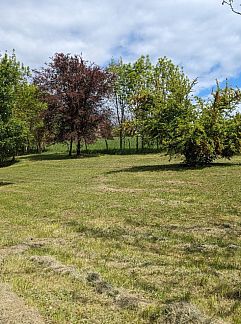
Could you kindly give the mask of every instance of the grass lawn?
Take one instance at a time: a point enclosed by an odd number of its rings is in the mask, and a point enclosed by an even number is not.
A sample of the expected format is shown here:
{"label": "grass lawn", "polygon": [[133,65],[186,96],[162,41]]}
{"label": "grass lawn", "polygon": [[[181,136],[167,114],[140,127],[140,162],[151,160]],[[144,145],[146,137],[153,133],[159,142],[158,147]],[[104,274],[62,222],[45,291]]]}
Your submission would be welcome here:
{"label": "grass lawn", "polygon": [[11,285],[15,293],[24,298],[27,304],[37,308],[47,323],[164,323],[166,305],[186,301],[200,310],[205,316],[221,319],[226,323],[241,323],[241,156],[229,162],[222,160],[210,167],[191,169],[178,164],[178,160],[168,161],[167,157],[156,154],[115,156],[105,155],[68,159],[63,154],[45,153],[44,154],[21,157],[19,163],[0,169],[0,277],[0,281]]}

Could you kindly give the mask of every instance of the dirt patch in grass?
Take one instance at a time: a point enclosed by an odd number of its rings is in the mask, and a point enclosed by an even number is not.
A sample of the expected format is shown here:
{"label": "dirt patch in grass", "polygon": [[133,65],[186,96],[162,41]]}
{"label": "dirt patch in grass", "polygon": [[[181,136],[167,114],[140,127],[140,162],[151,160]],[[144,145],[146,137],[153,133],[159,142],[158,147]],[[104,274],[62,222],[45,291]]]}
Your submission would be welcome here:
{"label": "dirt patch in grass", "polygon": [[0,283],[0,323],[9,324],[44,324],[45,322],[37,311],[33,308],[28,307],[21,298],[11,291],[11,289],[7,284]]}

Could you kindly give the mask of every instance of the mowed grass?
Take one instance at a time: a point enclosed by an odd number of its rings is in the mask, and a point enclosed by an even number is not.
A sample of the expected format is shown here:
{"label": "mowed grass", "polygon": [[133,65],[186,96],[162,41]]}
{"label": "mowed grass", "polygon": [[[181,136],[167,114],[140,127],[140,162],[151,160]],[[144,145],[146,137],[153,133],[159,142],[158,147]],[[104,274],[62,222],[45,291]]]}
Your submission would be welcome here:
{"label": "mowed grass", "polygon": [[[45,242],[33,245],[22,253],[10,253],[1,264],[0,280],[10,284],[18,295],[23,297],[28,304],[37,308],[48,323],[148,323],[161,322],[162,308],[166,304],[183,300],[195,305],[208,316],[222,319],[230,323],[241,323],[241,157],[237,157],[230,161],[218,161],[212,166],[204,168],[186,168],[176,160],[169,162],[167,157],[156,154],[113,156],[109,155],[87,156],[77,159],[67,159],[64,154],[44,153],[46,154],[21,157],[19,162],[9,167],[0,169],[0,249],[6,249],[27,242]],[[110,285],[127,296],[135,296],[141,302],[139,307],[118,304],[112,296],[83,280],[34,262],[31,256],[48,256],[67,266],[71,266],[82,274],[97,273]]]}
{"label": "mowed grass", "polygon": [[[82,143],[81,151],[84,153],[88,153],[97,154],[101,153],[110,154],[120,154],[120,143],[118,137],[113,137],[113,139],[109,139],[106,141],[103,139],[97,139],[97,141],[91,144],[86,145],[86,146]],[[158,153],[160,150],[154,142],[150,143],[144,143],[143,149],[142,147],[141,138],[138,139],[138,150],[136,147],[136,137],[125,137],[123,140],[123,145],[122,154],[131,154],[154,153]],[[68,152],[68,143],[63,144],[64,143],[53,144],[47,146],[48,152],[56,153],[60,153],[60,152],[64,153]],[[73,151],[75,152],[76,147],[73,147]],[[106,144],[107,141],[107,146]]]}

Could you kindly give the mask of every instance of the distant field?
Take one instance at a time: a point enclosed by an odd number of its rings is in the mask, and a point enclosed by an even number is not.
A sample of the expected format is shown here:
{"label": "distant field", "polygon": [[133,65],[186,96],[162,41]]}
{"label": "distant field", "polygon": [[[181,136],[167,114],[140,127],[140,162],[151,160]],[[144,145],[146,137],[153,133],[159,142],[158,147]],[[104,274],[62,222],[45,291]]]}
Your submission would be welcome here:
{"label": "distant field", "polygon": [[[103,139],[98,139],[95,143],[86,145],[87,147],[82,143],[81,151],[85,153],[88,152],[99,152],[112,154],[116,154],[120,153],[120,146],[118,137],[114,137],[113,139],[109,139],[106,141]],[[138,151],[136,148],[136,137],[126,137],[123,141],[123,151],[122,153],[126,154],[133,153],[150,152],[157,153],[160,151],[157,147],[156,143],[148,143],[150,144],[145,143],[142,150],[141,139],[138,140]],[[59,143],[61,144],[56,144],[47,146],[47,151],[50,152],[60,153],[60,152],[64,153],[68,151],[68,147],[67,143],[63,144]],[[73,146],[73,150],[75,153],[75,146]],[[107,146],[106,144],[107,141]]]}
{"label": "distant field", "polygon": [[[40,312],[47,323],[188,323],[180,320],[179,302],[184,302],[200,310],[191,316],[198,317],[204,316],[214,319],[223,319],[225,323],[241,323],[241,156],[229,161],[219,161],[211,167],[194,169],[186,168],[176,160],[169,162],[167,157],[158,154],[138,155],[100,155],[68,159],[65,154],[49,152],[40,155],[24,156],[14,165],[0,169],[0,282],[9,283],[15,293]],[[168,305],[175,305],[172,309],[168,311]]]}

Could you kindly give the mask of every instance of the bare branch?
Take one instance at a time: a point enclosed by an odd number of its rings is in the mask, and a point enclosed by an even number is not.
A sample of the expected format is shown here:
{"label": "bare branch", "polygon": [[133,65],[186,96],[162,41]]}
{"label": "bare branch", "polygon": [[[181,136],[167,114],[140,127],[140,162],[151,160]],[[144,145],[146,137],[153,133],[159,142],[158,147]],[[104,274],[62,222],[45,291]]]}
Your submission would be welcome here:
{"label": "bare branch", "polygon": [[226,4],[231,8],[232,12],[234,12],[236,14],[241,15],[241,12],[236,10],[235,8],[234,10],[233,4],[233,0],[226,0],[228,1],[224,0],[222,1],[222,5]]}

